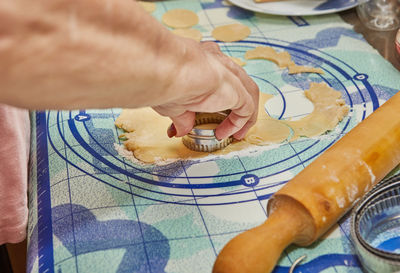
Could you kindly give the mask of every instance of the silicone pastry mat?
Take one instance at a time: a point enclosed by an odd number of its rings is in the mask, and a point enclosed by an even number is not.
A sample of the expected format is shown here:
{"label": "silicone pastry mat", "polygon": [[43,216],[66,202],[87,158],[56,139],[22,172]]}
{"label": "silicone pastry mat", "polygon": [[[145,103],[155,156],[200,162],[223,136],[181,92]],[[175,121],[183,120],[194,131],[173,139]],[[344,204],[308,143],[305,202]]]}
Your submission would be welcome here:
{"label": "silicone pastry mat", "polygon": [[[302,138],[290,143],[260,149],[257,153],[236,152],[233,156],[199,161],[181,161],[163,166],[141,166],[125,159],[117,153],[114,144],[121,144],[114,123],[121,109],[37,112],[32,115],[32,155],[31,164],[28,272],[210,272],[217,254],[228,240],[240,232],[259,224],[266,219],[266,204],[270,196],[342,136],[400,89],[400,73],[387,62],[358,34],[336,15],[312,17],[284,17],[255,14],[219,1],[184,1],[158,2],[154,16],[159,19],[166,10],[183,7],[197,12],[201,21],[195,28],[199,29],[207,40],[212,40],[210,33],[215,26],[238,22],[251,27],[251,35],[244,41],[229,43],[219,43],[225,53],[242,59],[246,51],[261,45],[271,46],[279,51],[285,50],[291,53],[295,63],[323,68],[324,74],[303,74],[289,75],[286,69],[280,70],[274,63],[263,60],[249,60],[244,68],[258,84],[261,91],[276,95],[266,104],[266,111],[278,118],[300,117],[312,112],[312,105],[304,98],[303,90],[308,88],[310,82],[325,82],[342,93],[351,113],[334,130],[316,138]],[[286,272],[294,260],[306,253],[307,258],[296,268],[296,272],[361,272],[349,238],[349,227],[346,217],[318,242],[307,248],[289,247],[283,254],[274,272]]]}

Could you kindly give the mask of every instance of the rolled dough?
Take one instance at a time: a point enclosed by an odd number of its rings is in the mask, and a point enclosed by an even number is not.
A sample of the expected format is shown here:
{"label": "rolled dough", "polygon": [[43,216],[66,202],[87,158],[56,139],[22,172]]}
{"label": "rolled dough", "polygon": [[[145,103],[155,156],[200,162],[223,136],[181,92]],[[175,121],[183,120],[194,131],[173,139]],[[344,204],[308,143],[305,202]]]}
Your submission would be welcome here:
{"label": "rolled dough", "polygon": [[[292,141],[301,136],[310,137],[318,135],[334,128],[343,118],[348,112],[348,108],[344,103],[339,92],[334,90],[324,83],[311,83],[310,89],[305,91],[305,95],[314,105],[314,111],[310,114],[299,120],[294,121],[286,120],[278,120],[274,119],[267,114],[264,106],[267,100],[273,97],[271,94],[260,93],[260,97],[259,112],[256,125],[250,129],[248,133],[242,141],[236,141],[222,150],[214,152],[215,155],[221,155],[248,148],[252,145],[267,145],[273,143],[278,143],[288,140]],[[157,163],[174,160],[185,159],[194,159],[207,156],[208,153],[191,151],[183,145],[181,138],[168,138],[166,131],[171,122],[169,118],[160,116],[150,108],[143,108],[139,109],[124,109],[121,114],[116,120],[116,126],[126,131],[122,136],[127,139],[124,143],[125,147],[132,152],[137,159],[145,163]],[[203,125],[207,128],[215,128],[216,124],[208,125]]]}
{"label": "rolled dough", "polygon": [[212,32],[212,36],[217,40],[225,42],[230,42],[239,41],[244,39],[249,36],[251,32],[250,28],[242,24],[237,23],[233,24],[232,24],[220,26],[216,27]]}
{"label": "rolled dough", "polygon": [[196,13],[190,10],[182,9],[172,9],[163,14],[162,18],[162,22],[166,25],[173,28],[188,28],[198,24],[199,20],[199,19]]}

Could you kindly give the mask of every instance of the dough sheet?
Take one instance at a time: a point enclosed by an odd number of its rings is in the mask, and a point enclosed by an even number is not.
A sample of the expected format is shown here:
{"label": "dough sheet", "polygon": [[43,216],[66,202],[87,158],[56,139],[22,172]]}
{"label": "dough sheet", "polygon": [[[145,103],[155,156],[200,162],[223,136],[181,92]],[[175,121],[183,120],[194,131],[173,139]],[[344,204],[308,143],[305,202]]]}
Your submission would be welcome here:
{"label": "dough sheet", "polygon": [[[260,97],[259,112],[256,125],[252,127],[242,141],[236,141],[219,151],[211,153],[217,155],[222,155],[248,148],[253,145],[267,145],[275,143],[280,143],[287,140],[291,141],[295,140],[301,136],[310,137],[322,134],[329,130],[332,130],[343,117],[348,113],[348,109],[341,97],[341,93],[331,88],[324,83],[311,83],[310,89],[305,91],[305,95],[314,105],[314,109],[312,113],[296,121],[286,120],[278,120],[271,117],[265,112],[265,102],[274,96],[260,92]],[[124,145],[139,160],[145,163],[157,163],[182,159],[194,159],[207,156],[210,153],[198,152],[190,150],[183,145],[181,138],[168,138],[166,132],[171,122],[169,118],[160,116],[150,108],[143,108],[139,109],[124,109],[121,114],[116,120],[115,125],[127,132],[120,136],[126,138]]]}

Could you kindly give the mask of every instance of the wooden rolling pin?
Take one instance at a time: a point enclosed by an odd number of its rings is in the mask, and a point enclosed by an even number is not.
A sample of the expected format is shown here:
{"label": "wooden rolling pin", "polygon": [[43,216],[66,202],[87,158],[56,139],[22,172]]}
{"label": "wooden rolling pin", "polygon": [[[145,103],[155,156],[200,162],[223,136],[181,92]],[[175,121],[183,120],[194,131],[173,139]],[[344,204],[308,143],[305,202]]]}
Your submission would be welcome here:
{"label": "wooden rolling pin", "polygon": [[312,243],[335,223],[351,208],[353,204],[394,168],[400,163],[400,92],[399,92],[358,125],[290,181],[274,195],[268,203],[267,209],[269,217],[263,224],[236,236],[221,251],[214,265],[213,273],[266,273],[272,271],[283,250],[292,243],[302,246],[306,246]]}

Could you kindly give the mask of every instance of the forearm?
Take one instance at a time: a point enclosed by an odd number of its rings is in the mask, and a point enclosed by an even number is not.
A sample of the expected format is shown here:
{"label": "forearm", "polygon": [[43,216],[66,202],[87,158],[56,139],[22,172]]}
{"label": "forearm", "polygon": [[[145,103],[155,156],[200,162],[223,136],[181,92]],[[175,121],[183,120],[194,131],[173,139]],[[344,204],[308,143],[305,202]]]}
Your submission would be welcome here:
{"label": "forearm", "polygon": [[76,0],[53,0],[33,1],[17,0],[0,3],[0,52],[0,82],[1,86],[0,101],[14,105],[33,109],[56,108],[70,109],[75,108],[130,107],[153,106],[163,103],[176,95],[169,87],[174,74],[187,56],[187,49],[183,43],[138,6],[135,2],[120,0],[111,1],[107,0],[86,1]]}

